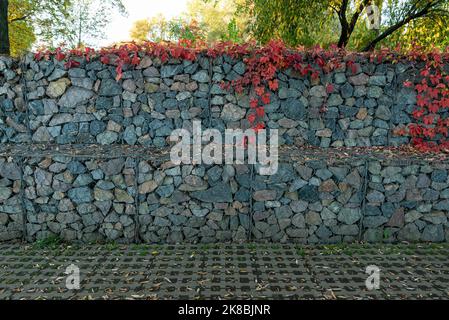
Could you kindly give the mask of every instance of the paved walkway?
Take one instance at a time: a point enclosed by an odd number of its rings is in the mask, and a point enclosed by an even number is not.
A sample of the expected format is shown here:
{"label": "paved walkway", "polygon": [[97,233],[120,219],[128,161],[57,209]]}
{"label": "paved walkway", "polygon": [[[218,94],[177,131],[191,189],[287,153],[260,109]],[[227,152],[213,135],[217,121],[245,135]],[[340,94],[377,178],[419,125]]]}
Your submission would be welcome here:
{"label": "paved walkway", "polygon": [[[43,247],[15,244],[2,244],[0,248],[0,299],[449,299],[449,245],[393,245],[374,246],[360,245],[309,247],[290,245],[270,245],[256,244],[234,245],[205,245],[149,246],[145,245],[63,246]],[[67,290],[65,269],[72,264],[80,268],[80,290]],[[370,264],[380,268],[380,290],[368,291],[365,282],[368,276],[366,269]]]}

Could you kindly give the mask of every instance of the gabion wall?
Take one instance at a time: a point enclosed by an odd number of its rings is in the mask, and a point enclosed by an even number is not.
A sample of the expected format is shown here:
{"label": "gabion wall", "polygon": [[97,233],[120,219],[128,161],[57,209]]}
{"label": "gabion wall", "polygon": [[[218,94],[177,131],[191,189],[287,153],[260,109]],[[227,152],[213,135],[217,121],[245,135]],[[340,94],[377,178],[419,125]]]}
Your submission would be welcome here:
{"label": "gabion wall", "polygon": [[[408,143],[407,138],[394,136],[393,131],[398,125],[409,123],[416,99],[414,92],[402,86],[403,80],[411,78],[407,65],[369,64],[358,65],[357,72],[337,70],[314,84],[289,71],[279,73],[280,91],[272,95],[272,103],[266,107],[268,127],[280,130],[282,148],[278,174],[271,176],[259,176],[253,165],[189,165],[173,166],[169,160],[168,136],[177,128],[191,128],[193,120],[201,120],[204,128],[247,128],[246,114],[250,108],[248,95],[236,95],[221,89],[220,81],[236,79],[244,73],[244,63],[223,56],[216,59],[200,58],[195,63],[172,60],[163,65],[156,59],[145,58],[136,70],[125,71],[123,80],[115,82],[115,70],[96,61],[84,63],[78,68],[65,70],[62,64],[54,61],[33,62],[30,56],[20,62],[0,57],[0,241],[23,239],[34,241],[56,235],[68,241],[92,242],[101,241],[160,243],[200,243],[240,241],[314,243],[423,241],[440,242],[449,241],[449,194],[448,161],[378,150],[361,151],[355,147],[378,146],[395,146]],[[333,81],[338,92],[327,97],[325,85]],[[320,147],[312,150],[299,147],[309,145]],[[326,98],[327,110],[321,110]],[[347,147],[344,152],[333,147]]]}

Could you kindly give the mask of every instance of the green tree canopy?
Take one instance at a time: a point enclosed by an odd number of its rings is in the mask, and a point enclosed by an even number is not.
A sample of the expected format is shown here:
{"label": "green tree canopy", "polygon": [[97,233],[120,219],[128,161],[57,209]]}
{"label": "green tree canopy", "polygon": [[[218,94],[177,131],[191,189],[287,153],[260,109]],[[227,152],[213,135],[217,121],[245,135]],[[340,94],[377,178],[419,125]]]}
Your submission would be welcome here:
{"label": "green tree canopy", "polygon": [[[312,2],[304,0],[246,0],[245,6],[247,11],[252,17],[250,28],[258,40],[263,43],[275,37],[283,40],[291,46],[320,44],[325,46],[331,43],[337,43],[341,47],[347,47],[354,49],[369,50],[380,44],[391,45],[405,40],[411,42],[411,39],[418,39],[425,44],[438,42],[437,45],[444,45],[447,41],[447,28],[443,28],[443,31],[436,32],[439,26],[445,26],[444,21],[447,17],[449,0],[317,0]],[[372,5],[376,5],[380,10],[382,20],[378,30],[368,29],[366,22],[366,9]],[[429,32],[434,35],[429,37]]]}

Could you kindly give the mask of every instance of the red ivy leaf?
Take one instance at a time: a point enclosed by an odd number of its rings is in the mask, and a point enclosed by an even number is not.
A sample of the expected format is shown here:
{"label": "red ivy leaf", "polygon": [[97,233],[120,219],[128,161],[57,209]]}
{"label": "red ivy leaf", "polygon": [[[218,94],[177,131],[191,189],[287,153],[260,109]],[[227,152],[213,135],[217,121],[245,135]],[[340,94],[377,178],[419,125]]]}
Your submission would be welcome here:
{"label": "red ivy leaf", "polygon": [[80,64],[78,61],[70,60],[68,62],[64,64],[64,67],[67,69],[75,68],[81,65]]}

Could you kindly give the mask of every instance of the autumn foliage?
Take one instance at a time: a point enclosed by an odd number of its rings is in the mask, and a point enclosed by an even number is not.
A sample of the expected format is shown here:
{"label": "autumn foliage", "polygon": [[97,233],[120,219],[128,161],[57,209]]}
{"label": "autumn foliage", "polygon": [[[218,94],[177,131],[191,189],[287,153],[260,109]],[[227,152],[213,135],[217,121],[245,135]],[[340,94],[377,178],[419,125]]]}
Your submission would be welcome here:
{"label": "autumn foliage", "polygon": [[[413,145],[422,152],[436,152],[449,149],[449,115],[445,112],[449,105],[449,76],[447,72],[449,53],[435,50],[429,51],[419,48],[406,52],[393,51],[384,49],[368,53],[353,53],[334,47],[325,50],[319,47],[305,50],[287,48],[281,41],[272,41],[262,48],[254,43],[237,44],[229,42],[218,43],[211,47],[199,41],[182,40],[177,43],[128,43],[98,50],[87,48],[67,51],[59,48],[54,51],[44,50],[35,54],[35,60],[52,59],[63,62],[66,69],[80,66],[83,59],[87,61],[98,59],[104,64],[115,66],[117,82],[121,80],[125,68],[138,66],[145,56],[160,59],[162,63],[166,63],[171,59],[194,61],[201,55],[213,58],[226,55],[234,59],[242,59],[246,67],[245,73],[239,79],[221,83],[222,89],[233,90],[237,93],[243,93],[246,89],[250,95],[250,111],[247,117],[248,122],[256,131],[265,128],[265,106],[271,103],[271,94],[279,89],[279,72],[289,69],[297,75],[308,79],[314,84],[324,84],[328,96],[335,91],[334,83],[322,83],[321,76],[337,69],[345,69],[351,73],[357,73],[360,63],[369,62],[377,64],[388,63],[395,64],[401,62],[411,63],[415,66],[423,65],[412,79],[402,85],[417,91],[417,103],[412,114],[413,122],[404,127],[395,129],[395,134],[410,136]],[[321,111],[326,112],[325,98]]]}

